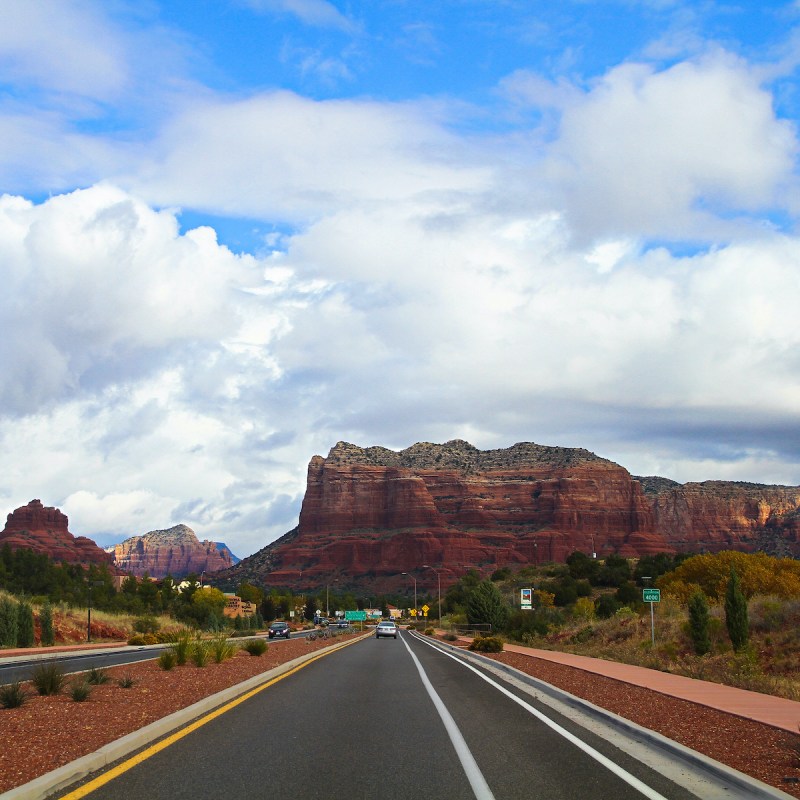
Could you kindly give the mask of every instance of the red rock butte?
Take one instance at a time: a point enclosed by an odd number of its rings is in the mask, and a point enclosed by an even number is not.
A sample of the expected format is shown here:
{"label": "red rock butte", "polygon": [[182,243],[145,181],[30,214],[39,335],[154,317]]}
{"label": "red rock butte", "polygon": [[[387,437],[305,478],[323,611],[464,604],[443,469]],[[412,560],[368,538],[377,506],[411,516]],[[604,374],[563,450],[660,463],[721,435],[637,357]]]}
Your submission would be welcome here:
{"label": "red rock butte", "polygon": [[180,524],[168,529],[151,531],[141,536],[134,536],[110,548],[117,569],[140,577],[146,574],[155,579],[160,579],[168,575],[177,578],[193,573],[198,575],[232,567],[231,551],[226,548],[220,551],[216,542],[205,540],[199,541],[194,531],[186,525]]}
{"label": "red rock butte", "polygon": [[677,483],[666,478],[635,478],[623,467],[586,450],[520,443],[506,449],[482,451],[459,439],[442,444],[420,443],[398,452],[379,447],[362,448],[340,441],[326,457],[312,457],[298,527],[218,577],[262,581],[268,585],[321,588],[336,580],[340,586],[391,592],[409,583],[403,572],[413,573],[419,587],[436,591],[438,572],[443,588],[474,567],[486,574],[498,568],[564,560],[575,549],[602,557],[613,552],[632,557],[663,552],[712,552],[725,549],[762,550],[778,555],[800,555],[800,487],[772,486],[735,482]]}
{"label": "red rock butte", "polygon": [[112,566],[112,558],[92,540],[82,536],[75,536],[68,531],[68,518],[57,508],[44,506],[39,499],[33,499],[26,505],[16,509],[8,515],[6,525],[0,536],[0,546],[7,544],[13,549],[26,548],[48,556],[56,562],[64,562],[86,566],[92,563]]}

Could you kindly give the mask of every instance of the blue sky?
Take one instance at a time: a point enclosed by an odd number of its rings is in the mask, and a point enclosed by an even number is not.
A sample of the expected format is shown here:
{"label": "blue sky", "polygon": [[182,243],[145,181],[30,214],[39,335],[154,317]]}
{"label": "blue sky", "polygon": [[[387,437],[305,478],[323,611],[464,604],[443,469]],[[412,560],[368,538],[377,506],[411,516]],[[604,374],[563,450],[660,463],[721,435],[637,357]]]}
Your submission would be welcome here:
{"label": "blue sky", "polygon": [[466,439],[481,448],[505,447],[519,441],[588,448],[639,473],[682,480],[724,479],[798,485],[800,381],[798,190],[800,7],[797,3],[603,2],[328,2],[324,0],[250,0],[128,3],[5,0],[0,45],[0,325],[0,444],[5,454],[0,496],[8,511],[37,497],[69,514],[72,530],[106,544],[180,522],[246,556],[296,525],[309,459],[343,440],[400,449],[422,440]]}

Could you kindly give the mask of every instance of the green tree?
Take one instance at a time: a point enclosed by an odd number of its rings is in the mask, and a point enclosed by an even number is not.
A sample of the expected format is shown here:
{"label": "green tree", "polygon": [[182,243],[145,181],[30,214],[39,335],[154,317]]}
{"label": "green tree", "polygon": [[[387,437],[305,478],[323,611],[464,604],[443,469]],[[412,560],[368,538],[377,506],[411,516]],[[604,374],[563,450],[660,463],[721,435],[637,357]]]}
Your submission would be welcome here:
{"label": "green tree", "polygon": [[566,562],[569,568],[570,575],[576,579],[587,579],[594,584],[600,569],[600,565],[597,560],[592,558],[580,551],[575,551],[567,557]]}
{"label": "green tree", "polygon": [[595,601],[595,611],[597,616],[601,618],[608,618],[614,615],[623,605],[611,594],[603,594]]}
{"label": "green tree", "polygon": [[508,621],[510,611],[496,585],[490,580],[483,580],[467,595],[466,611],[469,624],[490,624],[493,631],[503,629]]}
{"label": "green tree", "polygon": [[42,607],[39,614],[40,632],[40,642],[42,646],[53,646],[55,642],[52,608],[48,601]]}
{"label": "green tree", "polygon": [[689,619],[689,631],[695,653],[699,656],[707,654],[711,648],[709,633],[709,608],[705,594],[701,591],[696,591],[688,601]]}
{"label": "green tree", "polygon": [[272,595],[267,595],[262,602],[260,607],[260,611],[265,621],[271,621],[275,619],[276,615],[276,608],[274,598]]}
{"label": "green tree", "polygon": [[18,615],[17,605],[9,596],[4,596],[0,598],[0,647],[15,647],[17,643]]}
{"label": "green tree", "polygon": [[444,605],[447,611],[453,613],[461,613],[465,612],[467,599],[469,595],[481,581],[479,572],[475,569],[471,569],[460,578],[455,584],[448,589],[444,598]]}
{"label": "green tree", "polygon": [[33,611],[31,605],[24,601],[19,601],[17,608],[18,615],[17,632],[17,647],[26,648],[34,646],[34,620]]}
{"label": "green tree", "polygon": [[747,645],[749,638],[749,627],[747,601],[741,589],[740,582],[735,568],[731,567],[729,580],[725,598],[725,613],[726,625],[733,648],[737,652]]}
{"label": "green tree", "polygon": [[261,603],[264,597],[264,593],[263,590],[247,582],[242,582],[239,587],[236,593],[243,601],[251,602],[257,605]]}

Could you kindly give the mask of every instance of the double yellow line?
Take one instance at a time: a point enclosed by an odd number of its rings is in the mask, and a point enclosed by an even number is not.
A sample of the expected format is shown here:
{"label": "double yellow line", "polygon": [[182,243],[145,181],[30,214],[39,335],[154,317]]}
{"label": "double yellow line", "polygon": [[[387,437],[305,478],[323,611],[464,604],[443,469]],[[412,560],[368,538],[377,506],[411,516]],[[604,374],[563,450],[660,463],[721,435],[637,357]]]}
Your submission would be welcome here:
{"label": "double yellow line", "polygon": [[362,639],[356,639],[334,649],[324,650],[307,661],[249,691],[232,701],[218,708],[121,763],[68,794],[62,796],[61,800],[79,800],[161,751],[208,723],[269,687],[290,676],[320,659],[353,644],[358,643]]}

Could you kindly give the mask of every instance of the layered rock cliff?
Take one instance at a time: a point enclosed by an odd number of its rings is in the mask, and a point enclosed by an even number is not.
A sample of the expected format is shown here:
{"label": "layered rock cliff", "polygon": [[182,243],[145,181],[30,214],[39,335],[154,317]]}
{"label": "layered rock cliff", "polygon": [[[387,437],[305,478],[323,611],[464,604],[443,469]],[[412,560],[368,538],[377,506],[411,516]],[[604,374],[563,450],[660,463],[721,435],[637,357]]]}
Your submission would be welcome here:
{"label": "layered rock cliff", "polygon": [[193,529],[181,524],[165,530],[154,530],[140,536],[134,536],[108,549],[118,570],[141,577],[146,573],[152,578],[159,579],[169,575],[177,579],[194,572],[198,575],[228,568],[234,565],[233,554],[226,546],[209,540],[199,541]]}
{"label": "layered rock cliff", "polygon": [[81,536],[74,536],[68,529],[68,517],[55,507],[45,507],[39,499],[34,499],[24,506],[18,508],[7,515],[6,525],[0,536],[0,546],[7,544],[13,549],[26,548],[47,555],[56,562],[64,562],[86,566],[92,563],[112,565],[112,558],[91,539]]}
{"label": "layered rock cliff", "polygon": [[615,551],[629,557],[669,551],[765,550],[776,554],[800,556],[800,488],[713,481],[683,485],[660,477],[635,478],[623,467],[588,451],[522,443],[506,449],[480,451],[465,441],[452,441],[442,445],[421,443],[399,452],[378,447],[362,448],[340,441],[325,458],[314,455],[308,467],[307,487],[297,529],[220,576],[234,581],[245,577],[274,585],[323,586],[338,578],[342,585],[391,590],[408,581],[401,573],[413,573],[419,584],[429,590],[438,586],[436,571],[446,586],[473,566],[487,573],[501,566],[564,560],[574,549],[603,556]]}

